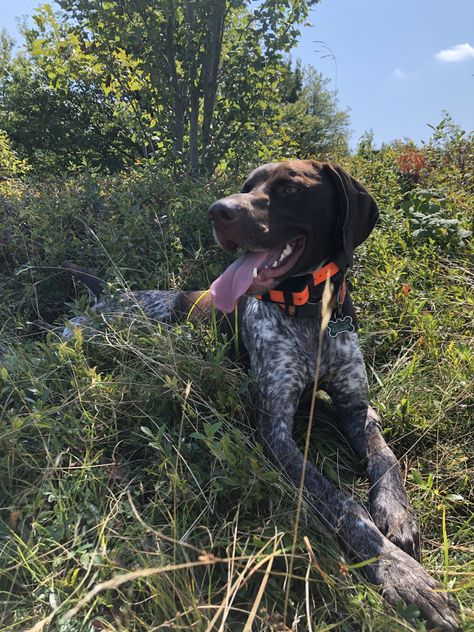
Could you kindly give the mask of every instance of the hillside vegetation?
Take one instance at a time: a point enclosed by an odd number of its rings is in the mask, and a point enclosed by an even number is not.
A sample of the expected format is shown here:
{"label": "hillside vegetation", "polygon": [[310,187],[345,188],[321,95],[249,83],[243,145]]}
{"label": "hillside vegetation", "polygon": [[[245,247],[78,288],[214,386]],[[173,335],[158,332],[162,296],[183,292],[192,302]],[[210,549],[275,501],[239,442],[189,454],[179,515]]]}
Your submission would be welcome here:
{"label": "hillside vegetation", "polygon": [[[2,336],[0,462],[2,520],[1,618],[3,630],[25,630],[43,619],[55,630],[238,629],[250,619],[258,630],[284,630],[286,625],[297,630],[407,630],[407,618],[418,616],[412,607],[389,608],[374,589],[367,585],[307,509],[302,518],[288,604],[284,600],[296,495],[265,458],[249,427],[248,377],[226,358],[226,344],[214,331],[195,331],[190,325],[163,327],[140,318],[106,327],[98,321],[96,334],[86,341],[78,331],[72,343],[65,343],[56,331],[45,332],[44,322],[60,326],[71,314],[88,311],[89,295],[59,268],[65,258],[89,265],[108,281],[110,293],[122,288],[208,287],[227,261],[213,242],[204,212],[214,198],[236,190],[236,180],[222,177],[176,179],[152,164],[109,176],[91,172],[40,181],[30,178],[4,142],[11,172],[2,180],[0,275]],[[383,219],[358,257],[351,283],[362,326],[361,337],[372,388],[371,400],[383,417],[385,432],[403,466],[409,495],[422,523],[424,564],[469,609],[474,581],[472,503],[473,286],[470,211],[473,201],[472,140],[449,132],[442,124],[425,148],[401,145],[374,150],[368,137],[356,154],[341,161],[377,197]],[[319,400],[310,456],[330,479],[365,500],[368,493],[361,466],[340,434],[336,418],[325,400]],[[306,414],[302,411],[297,433],[304,438]],[[132,572],[127,583],[120,576]]]}

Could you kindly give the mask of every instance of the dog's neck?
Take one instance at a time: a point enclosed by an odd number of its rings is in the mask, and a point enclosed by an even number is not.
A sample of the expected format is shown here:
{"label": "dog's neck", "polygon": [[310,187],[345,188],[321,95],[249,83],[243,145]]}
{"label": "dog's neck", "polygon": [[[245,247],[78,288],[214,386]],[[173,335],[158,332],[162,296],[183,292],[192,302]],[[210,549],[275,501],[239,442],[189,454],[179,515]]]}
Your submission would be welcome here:
{"label": "dog's neck", "polygon": [[331,261],[311,273],[301,276],[290,277],[279,284],[272,290],[262,295],[258,295],[256,298],[265,302],[275,303],[290,316],[307,317],[319,317],[321,304],[326,281],[329,280],[332,286],[332,294],[337,304],[343,305],[345,298],[345,276],[337,264]]}

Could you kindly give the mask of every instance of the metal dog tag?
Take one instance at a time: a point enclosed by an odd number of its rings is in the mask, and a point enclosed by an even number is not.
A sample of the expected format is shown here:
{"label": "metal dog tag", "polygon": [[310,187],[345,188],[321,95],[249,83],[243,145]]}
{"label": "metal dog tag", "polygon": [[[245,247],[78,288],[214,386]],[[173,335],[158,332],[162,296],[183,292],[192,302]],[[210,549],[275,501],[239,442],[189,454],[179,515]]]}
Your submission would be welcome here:
{"label": "metal dog tag", "polygon": [[345,332],[349,332],[351,333],[355,331],[355,328],[351,316],[346,316],[343,318],[336,318],[336,320],[330,320],[327,327],[329,335],[332,337],[335,337],[341,333]]}

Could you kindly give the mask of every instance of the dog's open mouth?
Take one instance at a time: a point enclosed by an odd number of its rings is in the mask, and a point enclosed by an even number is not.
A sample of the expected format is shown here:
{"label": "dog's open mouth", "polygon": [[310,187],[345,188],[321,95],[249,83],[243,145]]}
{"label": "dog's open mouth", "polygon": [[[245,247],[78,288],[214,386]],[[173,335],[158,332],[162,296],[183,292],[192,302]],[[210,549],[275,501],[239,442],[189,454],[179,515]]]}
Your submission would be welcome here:
{"label": "dog's open mouth", "polygon": [[305,239],[301,237],[265,252],[247,252],[230,265],[219,278],[214,281],[211,286],[211,292],[214,304],[220,310],[227,313],[233,310],[240,296],[247,294],[258,294],[267,291],[275,286],[277,281],[291,270],[302,254],[305,244]]}

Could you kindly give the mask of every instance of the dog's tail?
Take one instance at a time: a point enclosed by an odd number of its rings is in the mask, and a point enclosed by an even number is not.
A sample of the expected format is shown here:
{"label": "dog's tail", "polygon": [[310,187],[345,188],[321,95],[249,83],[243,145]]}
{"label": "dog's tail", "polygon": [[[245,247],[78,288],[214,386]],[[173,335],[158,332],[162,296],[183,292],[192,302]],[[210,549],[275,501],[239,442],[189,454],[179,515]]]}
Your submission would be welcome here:
{"label": "dog's tail", "polygon": [[69,270],[74,277],[80,280],[84,283],[91,294],[97,300],[99,299],[104,290],[105,285],[105,281],[99,277],[92,271],[84,267],[77,265],[70,261],[66,260],[61,264],[61,268]]}

